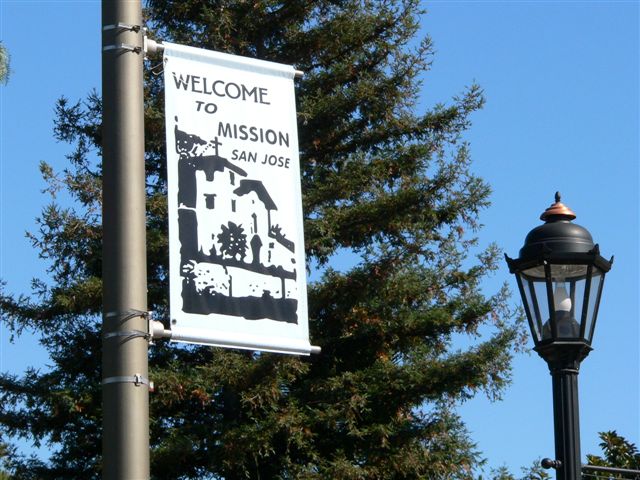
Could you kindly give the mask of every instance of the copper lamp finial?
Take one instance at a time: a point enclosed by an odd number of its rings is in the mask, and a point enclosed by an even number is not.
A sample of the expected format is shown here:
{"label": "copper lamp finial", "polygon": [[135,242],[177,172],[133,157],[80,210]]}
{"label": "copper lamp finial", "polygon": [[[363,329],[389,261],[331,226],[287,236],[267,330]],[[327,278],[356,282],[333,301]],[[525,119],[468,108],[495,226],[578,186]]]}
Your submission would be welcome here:
{"label": "copper lamp finial", "polygon": [[575,213],[561,202],[561,195],[558,190],[555,194],[555,203],[548,208],[541,214],[540,219],[546,222],[556,219],[567,220],[572,220],[576,218]]}

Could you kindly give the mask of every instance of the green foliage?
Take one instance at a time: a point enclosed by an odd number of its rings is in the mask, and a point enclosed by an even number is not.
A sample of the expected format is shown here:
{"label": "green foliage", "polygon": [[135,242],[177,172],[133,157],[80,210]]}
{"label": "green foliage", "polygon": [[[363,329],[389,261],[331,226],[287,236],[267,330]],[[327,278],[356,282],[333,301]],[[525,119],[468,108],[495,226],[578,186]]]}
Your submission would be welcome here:
{"label": "green foliage", "polygon": [[[481,391],[496,398],[509,381],[511,355],[519,336],[519,323],[507,309],[504,289],[486,297],[481,290],[482,281],[495,270],[499,251],[492,245],[472,259],[480,211],[488,205],[489,186],[470,172],[471,158],[462,136],[484,100],[481,88],[473,84],[449,103],[418,112],[419,76],[427,73],[433,51],[430,39],[414,40],[422,13],[418,0],[227,1],[150,0],[145,14],[152,34],[165,40],[295,65],[306,74],[297,84],[297,93],[306,254],[323,272],[321,279],[309,285],[309,312],[312,341],[322,347],[322,355],[306,358],[198,347],[183,348],[159,344],[150,349],[151,375],[157,390],[151,397],[152,470],[154,479],[413,479],[471,479],[481,460],[453,406]],[[59,174],[42,165],[53,201],[44,208],[31,242],[49,266],[50,282],[36,280],[32,297],[0,294],[2,316],[16,333],[27,327],[43,333],[42,342],[52,357],[49,371],[29,371],[23,376],[0,375],[0,424],[4,433],[50,444],[53,456],[46,462],[18,457],[11,463],[18,478],[59,479],[95,479],[100,471],[100,391],[101,231],[100,98],[94,93],[75,105],[63,98],[57,103],[55,138],[72,145],[68,168]],[[145,89],[147,198],[148,302],[155,315],[167,321],[167,210],[162,79],[147,71]],[[344,272],[332,267],[335,256],[348,250],[360,260]],[[57,205],[54,194],[64,188],[77,203],[70,206]],[[460,335],[476,341],[461,349],[454,341]],[[481,326],[492,333],[479,337]]]}
{"label": "green foliage", "polygon": [[[603,456],[599,456],[591,454],[586,455],[587,461],[587,465],[627,469],[636,471],[640,470],[640,453],[635,445],[614,431],[600,432],[599,435],[601,441],[600,446],[603,452]],[[540,466],[540,462],[536,461],[530,468],[522,468],[524,476],[517,480],[547,480],[553,477]],[[516,480],[516,477],[505,467],[501,467],[492,471],[491,480]],[[622,479],[628,479],[632,477],[628,474],[610,473],[599,472],[595,475],[607,480]],[[588,470],[583,470],[583,479],[593,478],[594,472]],[[479,477],[478,480],[483,480],[483,477]]]}
{"label": "green foliage", "polygon": [[[539,462],[537,460],[531,467],[525,468],[526,467],[521,468],[522,472],[522,476],[518,478],[510,472],[506,466],[504,466],[491,470],[490,480],[550,480],[552,477],[541,467]],[[484,476],[479,476],[477,480],[484,480]]]}
{"label": "green foliage", "polygon": [[[640,470],[640,453],[635,445],[620,435],[615,431],[600,432],[599,435],[601,441],[600,446],[604,456],[600,456],[589,454],[587,456],[587,464],[597,466],[620,468],[634,470]],[[629,478],[621,474],[607,474],[608,478],[613,479]]]}
{"label": "green foliage", "polygon": [[14,449],[2,441],[2,437],[0,435],[0,480],[10,480],[14,478],[14,477],[10,475],[4,467],[11,467],[11,459],[14,454]]}
{"label": "green foliage", "polygon": [[0,84],[6,85],[9,79],[10,73],[11,72],[10,67],[10,55],[6,48],[0,40]]}

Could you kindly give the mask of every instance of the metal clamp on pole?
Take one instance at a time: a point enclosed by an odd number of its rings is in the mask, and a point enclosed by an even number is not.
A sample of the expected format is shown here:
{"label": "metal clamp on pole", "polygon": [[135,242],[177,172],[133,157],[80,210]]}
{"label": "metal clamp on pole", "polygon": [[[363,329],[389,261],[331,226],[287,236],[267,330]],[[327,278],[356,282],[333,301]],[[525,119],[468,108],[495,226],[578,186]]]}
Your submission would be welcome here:
{"label": "metal clamp on pole", "polygon": [[117,29],[132,31],[136,33],[137,33],[143,28],[139,25],[132,25],[120,22],[116,24],[112,24],[103,26],[103,31],[107,31]]}
{"label": "metal clamp on pole", "polygon": [[102,385],[112,384],[117,383],[132,383],[136,386],[144,385],[151,386],[151,383],[148,378],[145,377],[140,374],[135,374],[131,376],[116,376],[104,378],[102,381]]}
{"label": "metal clamp on pole", "polygon": [[103,315],[107,318],[118,318],[121,322],[125,322],[135,317],[149,318],[151,316],[150,312],[146,312],[143,310],[138,310],[134,308],[131,308],[122,312],[107,312]]}
{"label": "metal clamp on pole", "polygon": [[149,318],[151,312],[134,309],[128,309],[130,310],[123,311],[117,312],[119,311],[106,312],[104,317],[108,318],[119,317],[120,321],[125,321],[135,317]]}
{"label": "metal clamp on pole", "polygon": [[132,309],[122,312],[107,312],[104,317],[119,317],[123,322],[137,316],[147,319],[147,331],[136,330],[122,331],[114,331],[103,334],[103,339],[107,339],[121,337],[126,337],[126,339],[143,338],[151,342],[156,339],[165,338],[171,338],[172,334],[171,330],[166,330],[162,322],[153,320],[153,312],[146,312],[134,309]]}
{"label": "metal clamp on pole", "polygon": [[116,44],[112,45],[107,45],[102,48],[103,52],[109,51],[112,50],[121,50],[130,51],[134,53],[138,54],[142,52],[142,47],[130,45],[128,44]]}
{"label": "metal clamp on pole", "polygon": [[103,335],[103,339],[107,339],[115,337],[127,337],[127,339],[136,338],[142,338],[149,339],[151,335],[149,332],[145,332],[137,330],[130,331],[118,331],[106,333]]}
{"label": "metal clamp on pole", "polygon": [[[149,331],[146,332],[141,330],[116,330],[114,331],[104,333],[102,337],[104,340],[112,338],[124,337],[128,340],[135,338],[144,338],[149,341],[151,335]],[[151,313],[135,309],[130,309],[122,312],[105,312],[105,318],[116,318],[123,322],[135,317],[141,317],[145,319],[150,319]]]}
{"label": "metal clamp on pole", "polygon": [[[139,33],[143,28],[139,25],[132,25],[120,22],[116,24],[111,24],[103,26],[103,31],[118,30],[131,31],[135,33]],[[116,50],[121,50],[130,51],[138,54],[142,51],[142,47],[141,47],[123,43],[119,44],[106,45],[102,48],[103,52],[107,51]]]}

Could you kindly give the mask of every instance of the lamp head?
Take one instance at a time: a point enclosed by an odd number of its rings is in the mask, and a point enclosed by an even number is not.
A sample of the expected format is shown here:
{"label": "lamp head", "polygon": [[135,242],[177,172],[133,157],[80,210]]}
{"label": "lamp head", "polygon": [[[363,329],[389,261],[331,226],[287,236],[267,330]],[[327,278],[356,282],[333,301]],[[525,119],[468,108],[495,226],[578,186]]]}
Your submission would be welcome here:
{"label": "lamp head", "polygon": [[545,223],[531,230],[527,236],[516,260],[506,257],[511,273],[515,273],[537,352],[548,361],[564,352],[574,356],[579,363],[590,351],[605,273],[609,271],[613,258],[609,262],[600,256],[598,244],[594,244],[591,234],[583,227],[572,222],[576,217],[575,213],[561,202],[560,194],[556,192],[555,203],[545,210],[540,217]]}

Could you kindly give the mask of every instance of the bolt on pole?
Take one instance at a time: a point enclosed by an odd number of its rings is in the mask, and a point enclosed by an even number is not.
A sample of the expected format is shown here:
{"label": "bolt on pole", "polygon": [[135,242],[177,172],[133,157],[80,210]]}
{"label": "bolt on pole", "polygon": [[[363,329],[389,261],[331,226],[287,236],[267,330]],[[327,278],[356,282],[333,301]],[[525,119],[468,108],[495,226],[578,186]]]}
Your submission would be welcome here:
{"label": "bolt on pole", "polygon": [[143,95],[142,10],[140,0],[103,0],[102,7],[103,191],[103,331],[102,354],[103,430],[103,480],[140,480],[149,478],[149,420],[148,347],[147,338],[139,333],[147,331],[145,193]]}

